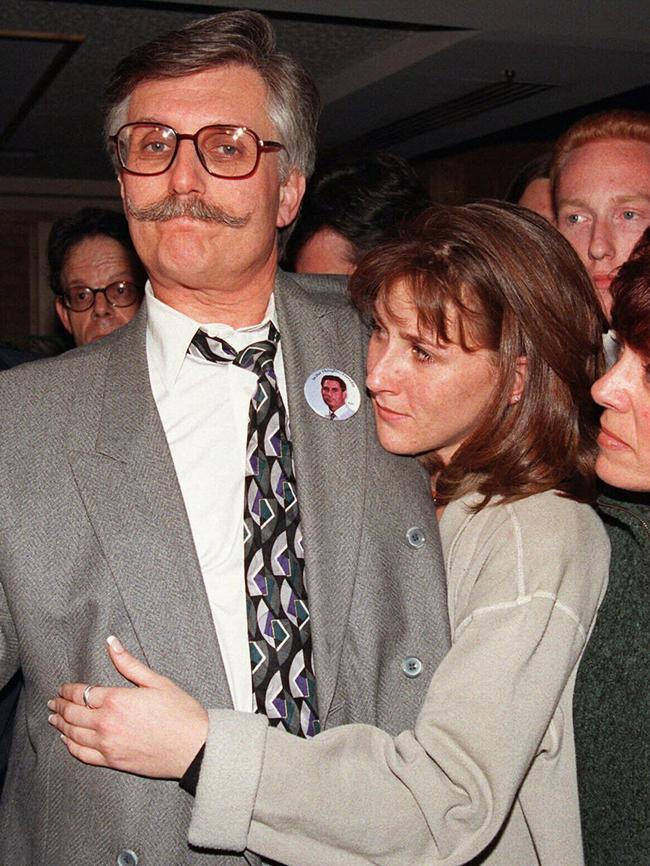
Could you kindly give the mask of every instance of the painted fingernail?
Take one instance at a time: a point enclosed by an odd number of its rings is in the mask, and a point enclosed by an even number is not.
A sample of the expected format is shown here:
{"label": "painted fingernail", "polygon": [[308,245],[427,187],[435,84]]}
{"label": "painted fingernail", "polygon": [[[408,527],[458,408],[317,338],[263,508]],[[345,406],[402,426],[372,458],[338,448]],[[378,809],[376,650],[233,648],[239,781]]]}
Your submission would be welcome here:
{"label": "painted fingernail", "polygon": [[110,646],[115,652],[121,652],[125,649],[117,637],[113,635],[111,635],[107,638],[107,642]]}
{"label": "painted fingernail", "polygon": [[55,717],[55,715],[54,714],[50,714],[47,719],[48,723],[52,724]]}
{"label": "painted fingernail", "polygon": [[49,700],[47,703],[47,705],[48,709],[53,710],[55,709],[55,704],[54,700]]}

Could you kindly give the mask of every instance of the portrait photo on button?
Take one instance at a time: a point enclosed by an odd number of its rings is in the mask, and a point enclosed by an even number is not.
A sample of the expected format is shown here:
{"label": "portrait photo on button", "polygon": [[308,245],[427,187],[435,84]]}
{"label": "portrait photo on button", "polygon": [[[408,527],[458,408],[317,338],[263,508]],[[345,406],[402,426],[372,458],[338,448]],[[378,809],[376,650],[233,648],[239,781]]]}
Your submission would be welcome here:
{"label": "portrait photo on button", "polygon": [[320,416],[325,419],[335,421],[344,421],[350,419],[358,410],[360,403],[360,394],[357,386],[353,379],[341,370],[334,368],[322,368],[311,374],[305,383],[304,390],[305,397],[310,407]]}

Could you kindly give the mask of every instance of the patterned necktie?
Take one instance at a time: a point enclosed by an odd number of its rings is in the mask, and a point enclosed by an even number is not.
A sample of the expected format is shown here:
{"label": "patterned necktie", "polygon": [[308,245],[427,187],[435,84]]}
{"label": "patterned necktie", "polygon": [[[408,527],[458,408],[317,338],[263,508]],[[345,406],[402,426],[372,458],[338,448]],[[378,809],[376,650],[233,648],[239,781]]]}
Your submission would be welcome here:
{"label": "patterned necktie", "polygon": [[266,715],[272,725],[283,725],[290,733],[310,738],[320,731],[312,656],[310,618],[304,578],[304,558],[289,425],[273,365],[280,333],[270,323],[268,340],[259,340],[238,352],[226,342],[198,330],[188,352],[215,362],[230,362],[254,373],[258,378],[256,392],[250,403],[247,442],[244,507],[244,553],[248,630],[253,690],[258,712]]}

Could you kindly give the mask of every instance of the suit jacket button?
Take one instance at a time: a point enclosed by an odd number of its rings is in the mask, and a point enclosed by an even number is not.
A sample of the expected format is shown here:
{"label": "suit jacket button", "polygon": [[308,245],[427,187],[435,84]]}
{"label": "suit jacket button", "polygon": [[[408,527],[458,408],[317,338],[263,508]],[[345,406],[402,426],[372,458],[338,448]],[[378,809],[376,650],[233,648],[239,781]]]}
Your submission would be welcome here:
{"label": "suit jacket button", "polygon": [[138,857],[136,853],[131,850],[125,849],[118,854],[116,861],[117,866],[137,866],[138,862]]}
{"label": "suit jacket button", "polygon": [[406,535],[408,544],[413,548],[417,549],[423,546],[425,542],[425,536],[423,530],[420,528],[415,526],[408,529]]}
{"label": "suit jacket button", "polygon": [[408,657],[402,662],[401,667],[404,674],[409,678],[416,678],[421,674],[423,667],[421,660],[416,657]]}

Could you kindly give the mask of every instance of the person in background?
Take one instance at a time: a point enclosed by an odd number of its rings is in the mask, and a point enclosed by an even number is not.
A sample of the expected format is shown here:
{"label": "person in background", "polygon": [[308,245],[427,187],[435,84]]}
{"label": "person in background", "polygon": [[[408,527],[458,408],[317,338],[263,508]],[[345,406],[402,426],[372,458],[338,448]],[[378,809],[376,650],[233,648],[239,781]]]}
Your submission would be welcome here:
{"label": "person in background", "polygon": [[650,848],[650,742],[646,730],[650,716],[648,646],[650,627],[650,598],[648,580],[650,573],[650,230],[646,230],[611,285],[612,302],[611,313],[619,351],[615,365],[591,387],[594,400],[603,407],[596,472],[606,486],[598,504],[613,547],[609,585],[578,673],[574,703],[576,749],[585,858],[588,866],[636,866],[647,861]]}
{"label": "person in background", "polygon": [[123,214],[114,211],[95,208],[85,208],[54,223],[48,239],[48,257],[51,288],[55,296],[55,309],[65,329],[72,337],[76,346],[86,345],[107,335],[126,324],[136,315],[142,301],[146,274],[131,241],[128,224]]}
{"label": "person in background", "polygon": [[505,196],[505,201],[525,207],[542,216],[552,223],[555,221],[553,207],[550,176],[551,158],[552,154],[548,152],[540,155],[527,163],[523,167],[512,180]]}
{"label": "person in background", "polygon": [[556,142],[551,168],[551,181],[558,229],[575,249],[589,275],[606,317],[610,320],[611,298],[610,287],[621,265],[626,261],[638,239],[650,223],[650,113],[619,110],[612,110],[585,117],[570,127]]}
{"label": "person in background", "polygon": [[[373,317],[366,383],[372,398],[380,443],[391,453],[419,456],[430,472],[447,571],[452,647],[434,675],[416,724],[394,737],[369,725],[344,725],[306,742],[271,729],[262,716],[205,709],[188,694],[138,661],[112,635],[108,651],[118,671],[139,688],[115,688],[77,683],[64,685],[48,706],[70,752],[84,762],[152,776],[178,778],[197,795],[189,835],[192,844],[247,848],[290,866],[459,866],[468,862],[504,866],[579,866],[582,856],[572,725],[572,698],[576,672],[607,578],[610,548],[603,525],[587,501],[594,500],[597,412],[588,390],[602,367],[599,308],[589,281],[573,250],[545,219],[503,203],[434,208],[363,259],[351,281],[352,299]],[[207,738],[196,758],[193,743]]]}
{"label": "person in background", "polygon": [[431,203],[412,167],[402,157],[382,151],[360,155],[350,159],[327,162],[317,169],[309,183],[299,216],[290,234],[283,265],[288,269],[300,273],[352,274],[361,257],[384,240],[394,236],[403,222],[413,217]]}

